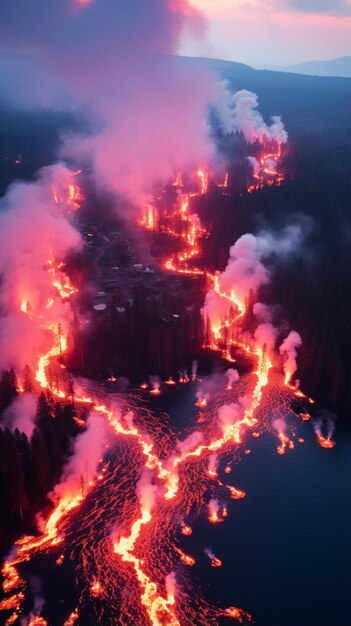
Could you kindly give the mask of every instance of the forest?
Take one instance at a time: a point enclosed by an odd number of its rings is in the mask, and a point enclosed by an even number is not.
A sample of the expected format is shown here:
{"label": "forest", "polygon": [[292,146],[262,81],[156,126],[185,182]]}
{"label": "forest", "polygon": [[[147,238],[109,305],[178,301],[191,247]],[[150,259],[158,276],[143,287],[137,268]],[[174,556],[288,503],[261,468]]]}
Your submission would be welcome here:
{"label": "forest", "polygon": [[[30,534],[36,530],[36,513],[50,509],[50,500],[48,495],[60,477],[63,465],[70,451],[74,438],[81,430],[83,422],[77,419],[77,415],[84,417],[80,406],[78,412],[73,401],[59,402],[54,400],[50,393],[43,393],[38,396],[35,420],[35,428],[29,428],[32,432],[28,435],[17,429],[7,428],[6,410],[19,395],[18,384],[15,373],[10,371],[2,373],[0,380],[0,413],[1,417],[0,440],[0,497],[1,501],[0,526],[0,552],[7,550],[15,537],[24,532]],[[25,394],[31,394],[33,387],[33,375],[26,367],[24,390]]]}
{"label": "forest", "polygon": [[[211,234],[202,241],[202,267],[223,270],[227,263],[229,247],[244,233],[270,229],[276,233],[290,223],[300,223],[305,235],[303,247],[288,261],[271,263],[272,282],[263,289],[262,296],[266,302],[279,306],[279,315],[286,327],[295,328],[304,340],[298,357],[298,374],[304,391],[316,399],[319,407],[335,413],[346,427],[351,427],[351,334],[349,330],[351,315],[351,185],[349,167],[351,160],[351,144],[348,134],[342,129],[348,113],[344,97],[350,82],[336,82],[342,93],[322,102],[311,124],[308,117],[299,119],[299,110],[305,97],[301,77],[292,79],[300,88],[296,102],[280,98],[284,114],[290,122],[289,150],[284,158],[285,182],[281,187],[271,186],[246,193],[248,170],[244,151],[238,150],[237,138],[217,136],[219,149],[228,165],[230,193],[224,196],[213,184],[206,195],[193,200],[193,207]],[[190,368],[193,359],[198,359],[204,369],[210,367],[206,352],[202,348],[208,331],[201,311],[207,286],[203,279],[185,277],[171,290],[166,276],[153,288],[144,283],[120,316],[116,308],[121,304],[116,290],[108,314],[91,316],[89,327],[83,331],[76,328],[65,363],[73,373],[99,379],[116,375],[136,386],[154,374],[164,378]],[[7,536],[7,543],[0,546],[3,551],[20,531],[31,532],[35,526],[35,514],[50,504],[47,495],[57,481],[75,437],[80,430],[73,394],[69,401],[62,403],[43,393],[38,397],[36,426],[30,436],[8,428],[4,414],[18,394],[18,384],[14,371],[0,373],[0,496],[2,504],[0,520],[0,537]],[[68,128],[77,128],[77,121],[72,114],[11,112],[2,106],[0,118],[0,194],[4,194],[9,184],[17,178],[32,179],[39,167],[51,163],[57,152],[60,133]],[[71,269],[81,286],[91,281],[91,260],[82,257],[74,259]],[[105,226],[121,225],[121,217],[110,215]],[[25,392],[30,393],[33,385],[32,374],[27,371]],[[89,220],[95,219],[94,207],[89,206]],[[151,238],[151,248],[157,249],[159,241]],[[327,84],[320,80],[318,84],[322,92]],[[130,231],[131,223],[125,223],[123,228]],[[241,70],[241,81],[245,80],[245,71]]]}

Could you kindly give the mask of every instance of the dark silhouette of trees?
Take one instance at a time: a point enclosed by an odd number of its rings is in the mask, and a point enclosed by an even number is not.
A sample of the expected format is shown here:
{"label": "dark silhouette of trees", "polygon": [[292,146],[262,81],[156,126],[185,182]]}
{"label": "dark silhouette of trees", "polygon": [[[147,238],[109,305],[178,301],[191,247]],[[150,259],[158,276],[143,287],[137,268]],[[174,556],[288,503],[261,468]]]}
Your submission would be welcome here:
{"label": "dark silhouette of trees", "polygon": [[[48,394],[43,393],[38,397],[35,427],[30,438],[18,430],[10,431],[3,423],[0,415],[0,550],[7,549],[13,538],[23,532],[32,532],[35,528],[35,516],[37,512],[48,506],[47,495],[60,478],[63,466],[71,448],[73,438],[78,434],[79,430],[74,418],[78,409],[70,402],[57,402]],[[3,372],[0,381],[5,400],[2,397],[2,406],[8,406],[10,399],[16,397],[16,380],[13,372]],[[80,414],[84,417],[84,409],[79,407]]]}

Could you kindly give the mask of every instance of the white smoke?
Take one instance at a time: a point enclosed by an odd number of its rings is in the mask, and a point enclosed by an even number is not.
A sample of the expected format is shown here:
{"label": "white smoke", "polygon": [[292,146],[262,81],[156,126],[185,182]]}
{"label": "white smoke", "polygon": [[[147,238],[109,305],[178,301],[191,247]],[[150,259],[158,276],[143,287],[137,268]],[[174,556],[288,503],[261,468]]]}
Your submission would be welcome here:
{"label": "white smoke", "polygon": [[[275,142],[279,144],[285,144],[289,138],[280,116],[271,116],[272,124],[268,126],[263,119],[262,115],[257,111],[258,105],[258,96],[254,93],[247,90],[241,90],[235,93],[231,93],[228,81],[222,81],[217,87],[214,99],[214,104],[217,110],[221,127],[224,133],[228,134],[234,132],[242,132],[247,142],[252,143],[257,140],[261,142]],[[254,162],[250,163],[255,167]]]}
{"label": "white smoke", "polygon": [[280,346],[279,351],[283,358],[283,367],[285,374],[285,378],[286,382],[290,382],[293,376],[297,369],[296,361],[298,348],[302,345],[302,340],[300,335],[295,331],[290,331],[289,335],[288,335]]}
{"label": "white smoke", "polygon": [[68,496],[75,497],[81,493],[82,487],[82,483],[87,486],[95,477],[98,466],[104,454],[106,440],[108,433],[108,426],[104,417],[93,410],[89,415],[86,424],[86,429],[75,438],[73,452],[67,463],[63,469],[61,480],[50,495],[51,499],[55,502],[62,496]]}
{"label": "white smoke", "polygon": [[146,470],[144,470],[137,484],[136,489],[137,495],[139,500],[140,506],[143,512],[151,513],[157,498],[158,489],[157,485],[153,484],[153,472]]}
{"label": "white smoke", "polygon": [[36,397],[28,393],[25,393],[15,398],[9,407],[5,411],[3,417],[4,425],[8,427],[11,431],[15,431],[17,429],[25,434],[28,438],[30,438],[35,427],[35,423],[37,403]]}
{"label": "white smoke", "polygon": [[[205,317],[209,317],[212,328],[220,325],[222,320],[229,315],[232,304],[232,295],[243,310],[250,293],[255,299],[260,287],[270,282],[271,274],[265,263],[266,260],[275,256],[286,258],[299,249],[302,241],[302,227],[298,224],[285,227],[280,236],[264,230],[256,236],[252,234],[246,234],[240,237],[230,249],[230,254],[226,268],[218,277],[220,293],[212,288],[206,295],[204,310]],[[274,338],[271,332],[271,337],[266,339],[271,346]],[[266,330],[268,336],[268,328],[259,330],[259,336]],[[261,314],[258,309],[258,314],[262,315],[263,310],[261,305]]]}

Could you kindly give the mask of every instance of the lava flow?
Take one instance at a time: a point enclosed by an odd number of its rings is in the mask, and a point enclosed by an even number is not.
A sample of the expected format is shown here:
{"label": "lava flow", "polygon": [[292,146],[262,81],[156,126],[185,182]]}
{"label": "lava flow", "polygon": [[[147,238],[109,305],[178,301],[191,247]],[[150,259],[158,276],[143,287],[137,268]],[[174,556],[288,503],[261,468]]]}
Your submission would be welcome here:
{"label": "lava flow", "polygon": [[[190,571],[197,570],[199,559],[186,544],[193,531],[189,523],[201,516],[225,529],[229,511],[224,497],[239,501],[246,497],[244,491],[221,482],[217,477],[250,450],[243,445],[249,432],[256,436],[271,429],[269,415],[279,413],[282,406],[288,415],[291,398],[307,401],[305,397],[291,382],[296,368],[296,353],[300,338],[293,330],[279,347],[280,356],[273,351],[277,334],[261,302],[255,314],[259,323],[252,337],[243,331],[249,289],[256,296],[260,285],[268,281],[258,238],[247,234],[233,246],[227,269],[214,275],[192,266],[192,261],[201,254],[200,240],[209,234],[190,209],[190,197],[206,193],[208,184],[206,171],[199,170],[199,192],[182,194],[182,179],[178,174],[173,186],[179,190],[174,214],[161,217],[155,208],[148,206],[142,222],[147,229],[157,228],[180,241],[185,248],[165,261],[165,269],[177,272],[204,275],[210,288],[203,308],[209,319],[209,347],[229,363],[235,361],[236,353],[243,352],[252,364],[252,371],[240,377],[236,370],[228,370],[221,389],[208,394],[197,387],[197,406],[206,415],[200,431],[197,418],[191,421],[180,440],[168,416],[143,407],[141,399],[148,385],[144,382],[135,403],[132,394],[114,397],[86,382],[87,391],[75,392],[74,401],[89,408],[89,416],[80,422],[82,428],[59,482],[50,495],[53,510],[40,522],[37,536],[25,536],[17,541],[2,569],[4,597],[0,609],[7,613],[5,624],[10,625],[23,618],[29,624],[44,624],[58,611],[65,626],[110,623],[162,626],[215,626],[223,617],[244,624],[252,621],[250,614],[234,606],[224,609],[211,605],[201,594]],[[64,401],[69,395],[50,373],[53,368],[63,372],[71,314],[70,304],[77,292],[66,275],[63,257],[49,249],[44,267],[47,298],[38,317],[45,334],[47,349],[36,358],[36,380],[39,388]],[[62,606],[59,597],[50,599],[36,614],[25,615],[31,563],[53,558],[58,578],[65,575],[67,562],[72,564],[75,578],[74,605],[70,599]],[[89,477],[83,490],[81,467],[75,462],[89,436],[94,438],[95,457],[89,456]],[[19,313],[30,320],[38,314],[36,299],[27,294],[18,304]],[[292,441],[281,428],[278,432],[280,454],[293,447]],[[222,561],[209,548],[202,548],[213,566],[219,576]],[[160,381],[154,377],[151,381],[151,399],[160,393]],[[244,287],[235,273],[238,260],[245,268]],[[275,364],[280,360],[285,372],[285,383]],[[319,442],[331,448],[332,441],[319,435]],[[188,374],[184,371],[179,382],[189,382]],[[174,386],[175,381],[170,377],[164,384]],[[193,374],[192,384],[201,385]]]}

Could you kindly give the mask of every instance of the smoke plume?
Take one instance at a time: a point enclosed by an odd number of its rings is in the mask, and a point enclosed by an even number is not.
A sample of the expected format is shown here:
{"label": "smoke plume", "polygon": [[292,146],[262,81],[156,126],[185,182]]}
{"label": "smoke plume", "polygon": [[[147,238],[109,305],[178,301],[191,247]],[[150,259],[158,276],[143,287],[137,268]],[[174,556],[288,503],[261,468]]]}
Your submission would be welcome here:
{"label": "smoke plume", "polygon": [[144,470],[137,484],[136,489],[137,494],[141,508],[144,513],[150,514],[155,503],[157,495],[158,488],[153,482],[153,475],[152,471]]}
{"label": "smoke plume", "polygon": [[92,411],[89,415],[86,424],[86,430],[77,436],[74,443],[73,453],[63,470],[61,480],[50,495],[51,499],[55,504],[62,496],[76,498],[95,477],[98,465],[104,454],[106,438],[108,434],[108,426],[105,418],[98,413]]}
{"label": "smoke plume", "polygon": [[280,346],[279,351],[282,356],[284,360],[283,367],[285,374],[285,381],[289,383],[297,369],[296,359],[297,355],[297,350],[302,344],[302,340],[299,334],[295,331],[291,331],[289,334]]}
{"label": "smoke plume", "polygon": [[237,370],[229,367],[225,373],[225,377],[226,376],[228,380],[227,389],[231,389],[234,383],[238,381],[239,379],[239,374]]}
{"label": "smoke plume", "polygon": [[[272,262],[275,256],[284,260],[299,249],[302,241],[302,228],[298,223],[286,227],[279,236],[271,232],[263,231],[257,235],[247,234],[241,236],[231,248],[227,266],[224,271],[217,276],[217,285],[206,294],[204,309],[204,315],[209,318],[212,330],[220,327],[224,319],[229,317],[233,306],[237,308],[238,312],[244,313],[251,297],[251,301],[257,298],[260,287],[271,282],[271,271],[268,265],[268,261]],[[260,303],[255,303],[253,311],[258,320],[263,322],[256,328],[254,336],[255,344],[261,347],[265,344],[269,350],[273,349],[277,338],[278,331],[271,321],[271,311],[267,305]],[[292,354],[291,349],[288,354]]]}
{"label": "smoke plume", "polygon": [[25,393],[14,399],[10,406],[5,410],[3,417],[3,422],[11,431],[15,431],[17,429],[22,432],[29,438],[30,438],[35,427],[35,423],[37,404],[37,399],[32,395],[28,393]]}
{"label": "smoke plume", "polygon": [[132,0],[128,3],[111,0],[80,2],[76,0],[53,0],[45,4],[39,0],[29,3],[24,0],[16,0],[11,3],[2,3],[0,9],[0,49],[10,55],[14,43],[27,53],[26,65],[29,57],[44,77],[48,75],[57,82],[84,111],[90,122],[90,135],[73,137],[66,141],[63,154],[88,159],[100,184],[140,200],[151,191],[155,181],[169,178],[176,170],[196,167],[199,162],[207,162],[212,152],[207,125],[207,105],[210,99],[212,78],[208,72],[181,63],[173,55],[177,50],[184,32],[190,30],[194,36],[201,36],[204,30],[204,19],[187,0]]}
{"label": "smoke plume", "polygon": [[191,451],[199,445],[203,439],[203,435],[201,431],[195,431],[189,435],[186,439],[182,441],[178,441],[177,448],[182,456],[186,454]]}
{"label": "smoke plume", "polygon": [[272,116],[272,122],[270,126],[265,123],[261,114],[257,111],[258,103],[258,98],[256,94],[247,90],[241,90],[233,94],[230,90],[228,81],[223,81],[218,84],[214,103],[216,107],[223,132],[227,134],[234,132],[241,132],[248,143],[261,142],[275,142],[279,144],[283,144],[287,142],[288,136],[280,116]]}
{"label": "smoke plume", "polygon": [[69,252],[81,249],[81,236],[65,214],[69,208],[64,200],[59,203],[54,201],[54,189],[63,199],[67,193],[66,187],[73,176],[63,165],[58,164],[44,169],[35,183],[17,183],[11,186],[6,196],[0,202],[0,274],[2,279],[0,293],[1,318],[0,323],[0,368],[8,369],[12,367],[18,372],[27,364],[36,367],[38,355],[45,354],[55,342],[54,336],[59,322],[66,331],[72,318],[70,305],[61,298],[59,291],[60,285],[67,286],[67,276],[59,265]]}

